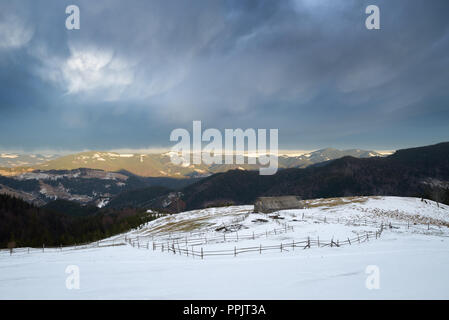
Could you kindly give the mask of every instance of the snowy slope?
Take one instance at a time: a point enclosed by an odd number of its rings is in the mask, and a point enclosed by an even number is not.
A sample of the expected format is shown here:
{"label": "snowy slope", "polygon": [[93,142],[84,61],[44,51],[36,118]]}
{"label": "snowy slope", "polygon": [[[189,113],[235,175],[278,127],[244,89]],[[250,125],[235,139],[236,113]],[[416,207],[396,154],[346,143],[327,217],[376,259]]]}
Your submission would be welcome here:
{"label": "snowy slope", "polygon": [[[212,208],[162,217],[127,233],[102,241],[87,248],[39,249],[18,249],[11,257],[7,251],[0,252],[0,299],[46,299],[51,298],[74,299],[275,299],[449,299],[449,276],[446,271],[449,266],[449,207],[420,199],[391,197],[354,197],[350,198],[322,199],[308,201],[308,208],[300,210],[288,210],[268,215],[251,213],[252,206]],[[68,290],[65,285],[67,275],[64,269],[69,265],[77,265],[80,269],[80,290]],[[272,250],[245,252],[228,255],[192,256],[191,252],[218,252],[259,246],[276,248]],[[365,272],[369,265],[378,266],[380,274],[380,289],[369,290],[365,284],[368,276]],[[354,239],[358,237],[363,241],[339,246],[325,246],[326,241],[332,240],[341,244],[349,238]],[[311,248],[303,249],[305,238],[316,242]],[[363,242],[366,232],[372,232],[373,237]],[[295,241],[302,244],[295,247],[287,247]],[[375,233],[382,229],[382,235],[376,239]],[[173,246],[176,250],[167,252],[167,246]],[[189,256],[182,252],[182,248],[189,249]],[[281,243],[285,246],[280,251],[278,247]],[[320,248],[315,244],[320,239]]]}

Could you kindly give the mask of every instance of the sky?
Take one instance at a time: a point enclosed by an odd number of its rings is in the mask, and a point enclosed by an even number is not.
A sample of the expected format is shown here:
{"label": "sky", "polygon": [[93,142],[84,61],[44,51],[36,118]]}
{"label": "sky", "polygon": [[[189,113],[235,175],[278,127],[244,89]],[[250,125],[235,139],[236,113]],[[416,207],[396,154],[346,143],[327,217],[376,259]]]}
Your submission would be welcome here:
{"label": "sky", "polygon": [[[170,132],[178,127],[192,131],[192,120],[201,120],[203,128],[279,129],[279,148],[287,150],[313,150],[327,147],[387,150],[431,144],[449,140],[449,0],[281,0],[277,1],[215,0],[98,0],[94,1],[58,0],[0,0],[0,150],[30,151],[154,149],[171,147]],[[367,30],[365,7],[376,4],[380,9],[380,30]],[[67,30],[65,8],[73,4],[80,8],[80,30]]]}

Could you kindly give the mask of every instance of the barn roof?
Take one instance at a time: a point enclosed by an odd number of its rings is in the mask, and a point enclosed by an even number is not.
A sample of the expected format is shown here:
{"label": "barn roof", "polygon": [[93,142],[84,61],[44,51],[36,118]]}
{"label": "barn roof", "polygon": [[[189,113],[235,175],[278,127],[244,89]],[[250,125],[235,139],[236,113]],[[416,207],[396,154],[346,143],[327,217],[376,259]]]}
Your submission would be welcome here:
{"label": "barn roof", "polygon": [[293,209],[300,209],[304,208],[304,204],[302,200],[299,196],[280,196],[276,197],[259,197],[256,201],[254,205],[254,211],[257,212],[267,213],[280,210]]}

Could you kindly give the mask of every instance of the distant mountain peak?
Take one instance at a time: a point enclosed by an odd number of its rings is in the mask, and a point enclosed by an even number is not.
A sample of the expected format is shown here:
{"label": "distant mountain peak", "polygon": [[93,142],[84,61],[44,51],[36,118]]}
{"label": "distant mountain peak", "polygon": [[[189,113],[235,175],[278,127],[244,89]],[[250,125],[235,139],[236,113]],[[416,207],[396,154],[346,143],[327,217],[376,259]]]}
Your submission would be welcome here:
{"label": "distant mountain peak", "polygon": [[[205,177],[218,172],[224,172],[232,169],[249,170],[257,170],[259,167],[255,165],[244,164],[240,165],[208,165],[204,164],[184,166],[173,165],[169,157],[173,152],[144,154],[142,153],[123,153],[107,151],[87,151],[56,157],[45,158],[41,157],[27,158],[27,161],[21,161],[20,155],[12,157],[7,155],[0,159],[0,167],[16,168],[17,173],[23,172],[24,168],[28,171],[36,169],[41,170],[71,170],[81,168],[86,168],[103,170],[108,171],[116,171],[125,170],[136,175],[151,177],[173,177],[178,178]],[[296,156],[283,155],[279,157],[279,168],[302,168],[322,162],[332,160],[346,156],[352,156],[357,158],[361,158],[381,155],[374,151],[367,151],[358,149],[342,150],[329,147],[301,155]]]}

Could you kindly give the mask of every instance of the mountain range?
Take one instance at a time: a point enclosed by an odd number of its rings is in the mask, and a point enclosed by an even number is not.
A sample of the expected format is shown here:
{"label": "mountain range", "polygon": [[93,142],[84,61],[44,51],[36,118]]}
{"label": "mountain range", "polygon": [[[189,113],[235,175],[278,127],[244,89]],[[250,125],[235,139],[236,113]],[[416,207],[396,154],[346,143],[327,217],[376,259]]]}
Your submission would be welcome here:
{"label": "mountain range", "polygon": [[225,204],[251,204],[259,196],[297,195],[307,199],[347,196],[376,195],[411,196],[424,197],[443,202],[449,201],[449,142],[429,146],[400,150],[387,157],[357,158],[348,156],[305,168],[291,168],[278,171],[275,175],[267,176],[261,176],[255,171],[232,170],[224,173],[216,174],[184,188],[182,199],[187,210]]}
{"label": "mountain range", "polygon": [[[151,187],[161,187],[168,192],[178,190],[198,181],[202,178],[210,176],[217,173],[235,169],[242,170],[258,170],[258,165],[201,165],[180,166],[172,164],[169,153],[153,154],[125,154],[121,153],[92,151],[59,157],[55,156],[3,154],[1,159],[8,160],[9,167],[0,169],[0,193],[18,197],[36,205],[41,206],[55,200],[64,200],[73,201],[86,205],[92,205],[103,207],[120,194],[124,193],[108,205],[116,207],[156,205],[147,199],[156,196]],[[354,150],[340,150],[328,148],[297,156],[279,156],[279,162],[280,168],[305,167],[349,155],[357,157],[364,157],[381,156],[374,151]],[[34,166],[20,166],[25,160],[29,161],[33,160]],[[156,202],[160,205],[173,202],[169,200]],[[159,190],[156,195],[161,196]]]}
{"label": "mountain range", "polygon": [[[400,150],[389,156],[382,157],[377,153],[369,151],[325,149],[295,157],[280,157],[281,169],[273,176],[261,176],[256,167],[247,166],[204,166],[205,173],[201,175],[192,174],[198,167],[179,168],[171,164],[169,156],[165,154],[144,157],[136,154],[123,155],[110,153],[91,152],[57,158],[46,162],[35,169],[29,168],[10,176],[0,176],[0,194],[6,194],[20,198],[39,206],[44,206],[56,200],[74,201],[87,207],[134,208],[156,209],[169,212],[230,204],[251,204],[259,196],[296,195],[306,198],[369,195],[420,196],[443,202],[449,196],[449,142],[430,146]],[[154,164],[145,169],[148,174],[157,167],[165,170],[172,169],[171,176],[160,176],[148,177],[135,174],[122,168],[143,170],[148,163]],[[64,205],[64,201],[57,204],[58,209]],[[84,165],[90,168],[79,168]],[[74,210],[68,205],[68,210]]]}
{"label": "mountain range", "polygon": [[[150,154],[141,154],[133,153],[127,154],[112,152],[89,151],[60,157],[54,156],[45,157],[37,155],[24,155],[4,154],[0,155],[0,174],[6,176],[13,176],[36,170],[46,171],[53,170],[70,170],[82,168],[97,169],[112,172],[123,170],[142,177],[167,177],[178,178],[205,177],[215,173],[227,171],[233,169],[258,170],[259,166],[246,164],[236,165],[220,165],[192,164],[188,166],[175,165],[171,162],[170,153]],[[283,155],[279,156],[279,168],[303,168],[314,164],[339,158],[345,156],[351,156],[359,158],[382,156],[380,153],[373,151],[368,151],[356,149],[348,150],[340,150],[332,148],[327,148],[297,156],[293,156]],[[246,156],[245,163],[248,162]],[[29,165],[24,165],[24,163],[29,163]]]}
{"label": "mountain range", "polygon": [[18,167],[37,166],[42,164],[50,160],[56,159],[60,156],[54,155],[30,154],[24,154],[4,153],[0,153],[0,167],[13,168]]}

